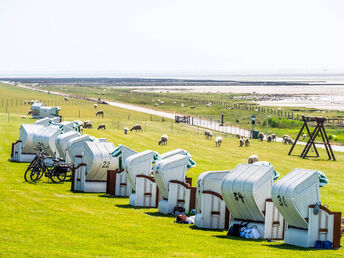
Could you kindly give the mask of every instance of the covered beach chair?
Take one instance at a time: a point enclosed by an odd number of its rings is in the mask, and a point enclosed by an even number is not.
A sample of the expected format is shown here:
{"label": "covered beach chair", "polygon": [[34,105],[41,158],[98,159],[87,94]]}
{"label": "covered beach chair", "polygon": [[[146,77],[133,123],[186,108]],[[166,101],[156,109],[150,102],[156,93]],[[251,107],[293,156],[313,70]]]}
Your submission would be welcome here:
{"label": "covered beach chair", "polygon": [[39,125],[48,126],[52,124],[52,123],[56,124],[61,122],[61,118],[59,117],[50,118],[46,117],[47,118],[43,118],[38,120],[33,123]]}
{"label": "covered beach chair", "polygon": [[320,204],[319,172],[314,170],[298,169],[294,170],[276,182],[272,188],[272,198],[273,202],[279,211],[284,217],[286,222],[284,237],[284,243],[302,247],[315,247],[317,241],[330,241],[335,249],[340,247],[340,228],[341,212],[332,212]]}
{"label": "covered beach chair", "polygon": [[114,170],[108,170],[107,173],[107,184],[106,193],[114,196],[129,197],[130,193],[131,193],[131,189],[129,181],[128,181],[126,173],[124,169],[124,165],[127,158],[132,155],[137,153],[137,152],[123,145],[119,144],[117,148],[111,153],[112,156],[118,159],[118,167]]}
{"label": "covered beach chair", "polygon": [[215,229],[228,229],[229,225],[230,214],[228,209],[223,199],[221,192],[221,188],[223,179],[232,171],[227,170],[225,171],[211,171],[205,172],[199,175],[197,181],[196,203],[196,207],[195,226],[200,228]]}
{"label": "covered beach chair", "polygon": [[158,187],[161,199],[158,204],[158,209],[160,213],[167,214],[172,214],[176,206],[184,207],[186,213],[195,208],[195,200],[196,188],[189,185],[186,181],[186,172],[189,159],[186,155],[180,154],[176,154],[161,160],[157,162],[153,169],[154,178]]}
{"label": "covered beach chair", "polygon": [[283,237],[284,219],[273,204],[271,198],[271,191],[274,181],[275,174],[274,169],[271,165],[259,164],[238,164],[223,180],[221,188],[221,192],[224,200],[230,212],[231,218],[230,227],[234,224],[239,224],[244,221],[249,222],[248,227],[256,226],[261,238],[270,239],[282,239]]}
{"label": "covered beach chair", "polygon": [[37,119],[41,118],[40,117],[39,115],[40,113],[40,108],[45,106],[43,105],[45,104],[38,102],[36,102],[32,104],[31,108],[32,114],[32,118]]}
{"label": "covered beach chair", "polygon": [[107,170],[114,169],[118,167],[118,159],[114,158],[110,153],[114,151],[115,147],[112,142],[86,141],[85,140],[83,148],[84,150],[82,154],[75,157],[76,161],[73,168],[72,177],[72,191],[87,192],[93,192],[104,193],[106,192],[106,188]]}
{"label": "covered beach chair", "polygon": [[131,189],[131,193],[129,199],[129,204],[133,206],[140,207],[157,207],[158,197],[158,190],[154,178],[151,176],[152,164],[155,153],[153,152],[155,151],[148,150],[129,156],[125,161],[125,170]]}
{"label": "covered beach chair", "polygon": [[69,132],[61,134],[55,138],[55,143],[57,151],[56,156],[65,160],[66,159],[67,145],[70,140],[77,137],[81,136],[79,132],[73,131],[69,131]]}

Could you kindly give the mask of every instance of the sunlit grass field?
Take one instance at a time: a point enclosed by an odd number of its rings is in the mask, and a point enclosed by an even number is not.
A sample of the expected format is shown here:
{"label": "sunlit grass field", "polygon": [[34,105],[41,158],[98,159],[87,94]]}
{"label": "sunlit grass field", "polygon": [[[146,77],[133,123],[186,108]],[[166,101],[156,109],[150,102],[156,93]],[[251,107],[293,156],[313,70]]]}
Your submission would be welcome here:
{"label": "sunlit grass field", "polygon": [[[70,183],[52,184],[45,179],[37,184],[25,183],[23,177],[27,164],[9,162],[11,144],[19,138],[19,128],[22,123],[34,123],[33,119],[22,119],[29,109],[29,106],[8,106],[9,116],[1,106],[0,114],[0,257],[30,256],[34,257],[119,256],[136,256],[155,257],[178,256],[226,256],[245,257],[250,256],[259,257],[290,256],[294,257],[305,256],[344,256],[344,250],[324,250],[306,249],[285,245],[281,242],[268,242],[264,240],[245,240],[237,238],[226,238],[226,231],[201,230],[189,225],[174,224],[174,217],[160,215],[156,209],[138,209],[128,206],[128,198],[109,198],[102,194],[71,193]],[[344,153],[335,153],[337,161],[327,161],[325,151],[320,151],[321,158],[304,160],[296,156],[287,156],[289,147],[278,143],[269,143],[252,140],[250,148],[240,148],[237,138],[225,136],[221,148],[216,148],[214,142],[203,138],[203,130],[173,123],[170,119],[162,122],[161,118],[104,105],[97,108],[104,110],[105,115],[103,119],[95,116],[96,111],[93,107],[93,103],[70,103],[61,105],[64,120],[92,120],[94,125],[105,123],[107,127],[106,131],[84,130],[85,133],[99,137],[105,137],[116,145],[123,144],[138,151],[149,149],[162,153],[177,148],[183,148],[190,152],[198,166],[188,171],[187,175],[193,178],[194,187],[198,176],[203,171],[231,169],[240,163],[246,163],[249,155],[257,154],[260,160],[268,160],[283,177],[294,168],[306,168],[320,170],[328,176],[330,183],[321,190],[322,203],[328,206],[330,210],[344,212]],[[37,99],[64,102],[61,97],[0,85],[0,104],[3,99]],[[139,122],[144,126],[144,132],[124,134],[123,128]],[[168,134],[169,138],[168,146],[159,146],[157,142],[162,134]],[[297,153],[302,150],[297,146]]]}

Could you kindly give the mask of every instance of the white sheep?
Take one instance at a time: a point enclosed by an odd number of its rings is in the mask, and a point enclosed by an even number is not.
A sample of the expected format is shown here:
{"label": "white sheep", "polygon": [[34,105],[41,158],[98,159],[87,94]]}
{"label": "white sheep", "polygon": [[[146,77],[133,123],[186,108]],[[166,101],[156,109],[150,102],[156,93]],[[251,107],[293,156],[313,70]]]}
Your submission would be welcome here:
{"label": "white sheep", "polygon": [[167,135],[162,135],[161,138],[158,143],[160,145],[167,145],[168,137]]}
{"label": "white sheep", "polygon": [[248,164],[252,164],[256,162],[258,162],[258,156],[256,155],[251,155],[248,159]]}
{"label": "white sheep", "polygon": [[205,105],[209,108],[210,106],[211,108],[211,104],[209,103]]}
{"label": "white sheep", "polygon": [[302,135],[302,140],[305,140],[307,137],[307,135],[305,134]]}
{"label": "white sheep", "polygon": [[220,147],[222,142],[222,137],[218,136],[217,136],[215,140],[216,147]]}
{"label": "white sheep", "polygon": [[205,130],[204,135],[205,133],[205,138],[208,139],[212,139],[212,135],[213,136],[211,131],[209,130]]}
{"label": "white sheep", "polygon": [[153,105],[156,107],[158,107],[158,104],[156,103]]}
{"label": "white sheep", "polygon": [[164,101],[160,101],[161,106],[163,103],[164,105]]}
{"label": "white sheep", "polygon": [[265,136],[266,135],[262,132],[259,132],[258,137],[260,140],[260,141],[264,141],[263,140]]}
{"label": "white sheep", "polygon": [[124,133],[127,134],[128,134],[128,129],[129,131],[128,127],[125,127],[124,129]]}
{"label": "white sheep", "polygon": [[96,104],[94,104],[94,108],[97,109],[98,105]]}
{"label": "white sheep", "polygon": [[277,139],[276,134],[271,134],[271,139],[272,141],[276,141],[276,137]]}
{"label": "white sheep", "polygon": [[173,102],[173,105],[176,105],[176,102]]}
{"label": "white sheep", "polygon": [[249,147],[250,146],[250,142],[249,138],[246,138],[245,141],[245,147]]}
{"label": "white sheep", "polygon": [[241,138],[240,137],[239,142],[240,147],[242,147],[244,144],[244,140],[245,139]]}

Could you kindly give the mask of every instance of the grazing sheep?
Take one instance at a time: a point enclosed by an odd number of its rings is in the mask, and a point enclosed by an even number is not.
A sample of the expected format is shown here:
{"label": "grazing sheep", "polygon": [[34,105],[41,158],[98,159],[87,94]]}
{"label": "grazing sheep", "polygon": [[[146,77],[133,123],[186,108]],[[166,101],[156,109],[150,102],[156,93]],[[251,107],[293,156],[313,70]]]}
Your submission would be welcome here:
{"label": "grazing sheep", "polygon": [[194,109],[196,107],[194,106],[190,106],[191,109]]}
{"label": "grazing sheep", "polygon": [[69,98],[68,97],[64,97],[65,102],[66,101],[69,101]]}
{"label": "grazing sheep", "polygon": [[266,135],[262,132],[259,132],[258,137],[260,141],[264,141],[263,140],[265,136]]}
{"label": "grazing sheep", "polygon": [[302,140],[305,140],[307,137],[307,135],[305,134],[302,135]]}
{"label": "grazing sheep", "polygon": [[124,129],[124,133],[127,134],[128,132],[128,127],[125,127]]}
{"label": "grazing sheep", "polygon": [[96,104],[94,104],[94,108],[97,109],[98,105]]}
{"label": "grazing sheep", "polygon": [[143,127],[139,124],[137,124],[133,126],[130,130],[131,131],[135,130],[136,132],[139,131],[143,131],[142,128]]}
{"label": "grazing sheep", "polygon": [[176,105],[176,102],[173,102],[173,105]]}
{"label": "grazing sheep", "polygon": [[210,106],[211,108],[211,104],[209,103],[205,105],[209,108]]}
{"label": "grazing sheep", "polygon": [[153,105],[156,107],[158,107],[158,104],[156,103]]}
{"label": "grazing sheep", "polygon": [[161,106],[163,103],[164,105],[164,101],[160,101]]}
{"label": "grazing sheep", "polygon": [[238,134],[236,135],[239,140],[240,138],[242,137]]}
{"label": "grazing sheep", "polygon": [[96,116],[100,115],[99,116],[101,115],[103,118],[104,116],[104,112],[101,110],[100,110],[96,112]]}
{"label": "grazing sheep", "polygon": [[245,139],[241,138],[240,137],[239,142],[240,147],[242,147],[244,144],[244,140]]}
{"label": "grazing sheep", "polygon": [[158,143],[160,145],[167,145],[168,137],[167,135],[162,135],[161,138]]}
{"label": "grazing sheep", "polygon": [[267,138],[267,142],[271,142],[272,140],[272,139],[271,135],[268,135]]}
{"label": "grazing sheep", "polygon": [[222,137],[218,136],[219,137],[216,137],[215,141],[216,147],[220,147],[222,142]]}
{"label": "grazing sheep", "polygon": [[276,137],[277,139],[276,134],[271,134],[271,139],[272,141],[276,141]]}
{"label": "grazing sheep", "polygon": [[24,99],[24,105],[28,104],[27,103],[26,99],[25,101]]}
{"label": "grazing sheep", "polygon": [[204,132],[205,136],[205,138],[208,139],[212,139],[212,135],[213,136],[211,131],[209,130],[205,130],[205,134]]}
{"label": "grazing sheep", "polygon": [[282,138],[282,143],[285,144],[286,144],[286,139],[291,138],[289,135],[283,135]]}
{"label": "grazing sheep", "polygon": [[289,144],[290,145],[294,143],[291,137],[285,139],[285,144]]}
{"label": "grazing sheep", "polygon": [[92,129],[93,128],[92,121],[90,120],[86,120],[85,122],[84,120],[83,127],[83,128],[88,129]]}
{"label": "grazing sheep", "polygon": [[245,147],[249,147],[250,146],[250,142],[249,138],[246,138],[245,141]]}
{"label": "grazing sheep", "polygon": [[27,115],[32,115],[32,111],[30,110]]}
{"label": "grazing sheep", "polygon": [[185,106],[184,103],[181,103],[181,107],[184,107]]}
{"label": "grazing sheep", "polygon": [[21,119],[26,119],[26,116],[21,116]]}
{"label": "grazing sheep", "polygon": [[98,130],[102,129],[105,130],[106,129],[106,125],[104,124],[100,124],[97,129]]}
{"label": "grazing sheep", "polygon": [[258,162],[258,156],[256,155],[251,155],[248,159],[248,164],[252,164],[256,162]]}

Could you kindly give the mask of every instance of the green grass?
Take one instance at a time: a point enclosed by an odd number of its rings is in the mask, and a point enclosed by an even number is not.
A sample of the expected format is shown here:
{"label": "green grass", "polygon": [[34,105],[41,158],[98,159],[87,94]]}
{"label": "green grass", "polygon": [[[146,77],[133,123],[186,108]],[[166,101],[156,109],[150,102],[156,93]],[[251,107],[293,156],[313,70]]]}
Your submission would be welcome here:
{"label": "green grass", "polygon": [[[251,115],[256,115],[256,122],[255,129],[266,132],[264,121],[268,115],[277,121],[270,131],[280,137],[287,134],[295,139],[298,133],[302,123],[297,121],[279,117],[277,114],[278,107],[264,107],[267,109],[274,109],[276,113],[259,112],[259,110],[231,109],[226,109],[226,106],[216,105],[219,101],[231,103],[247,103],[255,99],[255,94],[211,93],[161,93],[153,92],[149,93],[135,92],[128,93],[129,89],[119,89],[115,87],[109,87],[105,85],[97,86],[73,86],[69,85],[47,86],[42,85],[39,88],[82,96],[86,96],[135,104],[146,107],[159,110],[174,112],[181,114],[197,116],[199,115],[214,116],[218,119],[223,112],[226,124],[237,126],[248,129],[252,129],[251,120]],[[301,120],[301,115],[320,116],[326,116],[331,118],[340,117],[344,117],[343,112],[331,110],[318,110],[313,108],[291,107],[281,107],[283,114],[290,112],[290,116],[293,111],[295,118],[298,113]],[[334,135],[338,136],[332,141],[335,143],[344,143],[344,132],[343,128],[332,124],[327,126],[328,135]],[[209,109],[203,101],[205,100],[212,101],[213,104]],[[163,100],[165,104],[154,107],[154,103],[160,103],[156,100]],[[239,96],[246,96],[246,99],[235,99]],[[192,106],[196,107],[193,109],[189,108]],[[186,106],[181,106],[182,103]],[[101,93],[105,95],[98,95]]]}
{"label": "green grass", "polygon": [[[36,184],[24,183],[23,174],[28,164],[13,163],[8,161],[11,143],[18,139],[20,123],[33,123],[32,119],[20,119],[24,112],[23,106],[12,110],[9,122],[7,113],[0,112],[0,202],[0,257],[30,256],[34,257],[119,256],[136,256],[155,257],[178,256],[234,256],[245,257],[249,256],[262,257],[287,256],[295,257],[304,256],[344,256],[344,250],[324,250],[304,249],[285,245],[281,242],[267,242],[263,240],[256,241],[225,237],[226,231],[200,230],[188,225],[175,224],[173,217],[160,215],[156,209],[138,209],[128,206],[128,198],[108,198],[101,194],[70,193],[70,183],[60,184],[51,184],[45,180]],[[200,173],[210,170],[232,169],[239,163],[246,163],[249,155],[257,154],[261,160],[266,160],[272,163],[282,176],[297,167],[302,168],[317,169],[324,172],[330,178],[330,183],[321,189],[322,203],[327,205],[331,210],[344,212],[344,178],[342,174],[344,167],[344,153],[336,153],[337,162],[325,160],[327,154],[321,149],[321,159],[317,160],[313,159],[303,160],[298,157],[286,155],[290,147],[277,143],[269,143],[253,140],[250,148],[240,148],[238,140],[232,137],[225,137],[221,148],[216,148],[214,142],[205,140],[201,132],[183,125],[172,124],[172,121],[161,122],[161,118],[155,117],[150,122],[150,116],[104,105],[105,119],[96,118],[93,103],[78,105],[69,104],[62,106],[62,114],[66,120],[79,119],[79,109],[82,120],[91,119],[94,124],[106,123],[108,127],[107,131],[85,130],[86,133],[99,137],[105,137],[116,145],[120,143],[139,151],[150,149],[163,153],[176,148],[183,148],[189,151],[197,163],[197,167],[190,170],[187,174],[195,181]],[[58,97],[11,87],[0,87],[2,97],[19,95],[41,99]],[[131,133],[124,136],[123,127],[138,122],[146,125],[146,131],[142,133]],[[170,136],[168,146],[158,146],[157,141],[164,132]],[[297,151],[302,150],[298,146]]]}

